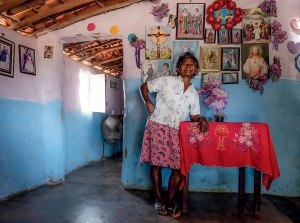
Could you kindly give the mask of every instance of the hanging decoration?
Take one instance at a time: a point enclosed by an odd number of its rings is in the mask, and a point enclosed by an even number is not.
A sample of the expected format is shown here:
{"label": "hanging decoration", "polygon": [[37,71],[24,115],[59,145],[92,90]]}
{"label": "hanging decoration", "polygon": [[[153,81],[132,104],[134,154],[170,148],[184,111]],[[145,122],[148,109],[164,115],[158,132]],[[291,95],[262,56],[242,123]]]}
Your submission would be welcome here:
{"label": "hanging decoration", "polygon": [[128,34],[128,39],[130,43],[131,46],[135,47],[135,53],[136,65],[139,69],[141,68],[140,55],[140,50],[145,48],[146,42],[142,39],[138,39],[138,37],[134,34],[130,34],[129,36]]}
{"label": "hanging decoration", "polygon": [[295,19],[291,20],[290,24],[292,28],[296,30],[300,30],[300,17],[299,19]]}
{"label": "hanging decoration", "polygon": [[290,53],[294,54],[298,52],[299,50],[300,52],[300,42],[295,43],[294,41],[290,41],[287,43],[287,47],[290,52]]}
{"label": "hanging decoration", "polygon": [[298,54],[295,59],[295,65],[296,69],[300,72],[300,54]]}
{"label": "hanging decoration", "polygon": [[89,23],[87,27],[88,30],[91,31],[95,30],[96,26],[94,23]]}
{"label": "hanging decoration", "polygon": [[270,16],[273,17],[277,17],[277,5],[276,0],[265,0],[259,5],[259,9],[260,8],[266,13],[270,13]]}
{"label": "hanging decoration", "polygon": [[266,76],[265,75],[261,75],[261,76],[258,77],[260,78],[255,79],[251,77],[249,77],[246,81],[246,85],[247,83],[254,93],[256,91],[260,91],[260,95],[262,95],[264,91],[264,87],[263,86],[268,80]]}
{"label": "hanging decoration", "polygon": [[279,21],[275,20],[271,23],[271,32],[273,48],[274,49],[277,51],[278,51],[278,45],[284,43],[288,38],[288,36],[286,31],[282,30],[282,25]]}
{"label": "hanging decoration", "polygon": [[119,32],[119,27],[117,26],[111,26],[110,31],[111,34],[113,35],[117,35]]}
{"label": "hanging decoration", "polygon": [[273,61],[273,65],[272,63],[269,67],[269,78],[272,79],[272,82],[277,82],[281,76],[281,65],[280,58],[276,56],[274,56]]}
{"label": "hanging decoration", "polygon": [[161,23],[163,18],[169,16],[169,12],[168,3],[162,3],[161,5],[153,6],[152,5],[152,10],[153,11],[149,12],[155,16],[155,21]]}
{"label": "hanging decoration", "polygon": [[[235,25],[241,22],[242,22],[242,9],[236,7],[236,3],[234,1],[230,0],[215,0],[206,10],[207,15],[206,18],[206,22],[212,25],[212,28],[217,31],[221,29],[223,25],[225,27],[224,28],[229,30],[233,29]],[[224,12],[227,15],[223,15]]]}

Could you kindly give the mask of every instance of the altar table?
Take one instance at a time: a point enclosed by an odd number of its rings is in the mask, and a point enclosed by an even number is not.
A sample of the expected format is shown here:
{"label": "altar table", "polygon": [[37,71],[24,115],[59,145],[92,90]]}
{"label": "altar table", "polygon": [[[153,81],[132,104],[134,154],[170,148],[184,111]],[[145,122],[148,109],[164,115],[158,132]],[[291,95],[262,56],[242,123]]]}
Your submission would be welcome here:
{"label": "altar table", "polygon": [[180,186],[183,190],[183,212],[187,211],[188,182],[187,184],[188,173],[192,164],[197,163],[206,166],[233,167],[239,168],[239,199],[244,193],[244,166],[255,168],[254,203],[254,211],[259,213],[260,205],[260,187],[261,179],[260,170],[263,174],[262,183],[268,191],[271,184],[280,174],[272,140],[269,129],[267,124],[263,123],[237,123],[215,122],[209,122],[209,132],[200,132],[197,122],[180,122],[180,129],[181,161],[181,173],[183,176],[183,180]]}

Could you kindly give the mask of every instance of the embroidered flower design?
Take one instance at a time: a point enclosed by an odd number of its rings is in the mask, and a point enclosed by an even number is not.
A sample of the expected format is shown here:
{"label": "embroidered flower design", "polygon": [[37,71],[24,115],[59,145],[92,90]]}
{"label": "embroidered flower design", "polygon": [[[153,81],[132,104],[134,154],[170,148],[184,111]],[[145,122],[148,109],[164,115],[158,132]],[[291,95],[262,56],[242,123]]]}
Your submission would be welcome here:
{"label": "embroidered flower design", "polygon": [[192,146],[193,149],[198,149],[206,147],[208,147],[208,145],[212,143],[212,141],[208,135],[208,132],[200,132],[199,126],[197,122],[192,122],[188,127],[186,132],[184,133],[188,143],[190,144],[186,146]]}
{"label": "embroidered flower design", "polygon": [[238,146],[241,147],[243,152],[248,152],[249,150],[255,155],[257,155],[259,151],[258,150],[259,146],[260,147],[259,141],[259,137],[261,136],[256,136],[254,135],[258,132],[257,131],[250,123],[243,123],[239,133],[235,133],[235,137],[233,139],[234,142],[237,143]]}

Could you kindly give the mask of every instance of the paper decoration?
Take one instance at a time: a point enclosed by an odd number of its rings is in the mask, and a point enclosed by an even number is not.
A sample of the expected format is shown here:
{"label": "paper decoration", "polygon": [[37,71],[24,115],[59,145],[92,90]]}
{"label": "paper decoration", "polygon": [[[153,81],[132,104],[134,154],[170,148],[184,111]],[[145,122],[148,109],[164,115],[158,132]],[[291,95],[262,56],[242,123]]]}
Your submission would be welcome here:
{"label": "paper decoration", "polygon": [[290,41],[287,43],[287,47],[290,52],[290,53],[294,54],[298,52],[300,49],[300,42],[295,43],[294,41]]}
{"label": "paper decoration", "polygon": [[116,35],[119,33],[119,29],[118,26],[111,26],[110,31],[111,34]]}
{"label": "paper decoration", "polygon": [[94,23],[89,23],[87,27],[88,30],[91,31],[95,30],[96,26]]}
{"label": "paper decoration", "polygon": [[300,30],[300,17],[299,19],[295,19],[291,20],[290,24],[292,28],[297,29],[295,30]]}

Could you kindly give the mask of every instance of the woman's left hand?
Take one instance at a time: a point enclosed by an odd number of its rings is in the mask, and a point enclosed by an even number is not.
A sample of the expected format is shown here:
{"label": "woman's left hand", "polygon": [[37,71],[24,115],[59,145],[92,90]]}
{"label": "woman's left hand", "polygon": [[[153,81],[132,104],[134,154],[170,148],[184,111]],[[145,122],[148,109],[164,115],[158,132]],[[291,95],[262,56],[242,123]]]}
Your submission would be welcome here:
{"label": "woman's left hand", "polygon": [[199,120],[199,127],[201,132],[207,132],[209,129],[209,125],[206,119],[205,120],[205,117],[203,121],[201,117]]}

